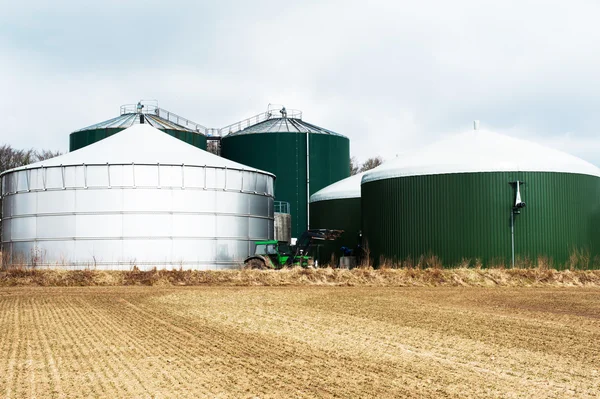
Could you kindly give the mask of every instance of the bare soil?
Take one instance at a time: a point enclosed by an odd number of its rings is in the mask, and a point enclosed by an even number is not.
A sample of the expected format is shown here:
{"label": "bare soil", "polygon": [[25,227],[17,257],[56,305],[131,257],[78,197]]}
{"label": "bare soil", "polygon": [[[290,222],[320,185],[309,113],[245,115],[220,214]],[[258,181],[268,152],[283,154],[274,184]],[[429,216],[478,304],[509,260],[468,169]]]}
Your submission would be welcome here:
{"label": "bare soil", "polygon": [[427,288],[351,287],[304,287],[86,287],[60,288],[20,287],[0,288],[0,396],[7,398],[85,397],[226,398],[338,397],[391,398],[598,398],[600,383],[600,288],[481,288],[447,287]]}

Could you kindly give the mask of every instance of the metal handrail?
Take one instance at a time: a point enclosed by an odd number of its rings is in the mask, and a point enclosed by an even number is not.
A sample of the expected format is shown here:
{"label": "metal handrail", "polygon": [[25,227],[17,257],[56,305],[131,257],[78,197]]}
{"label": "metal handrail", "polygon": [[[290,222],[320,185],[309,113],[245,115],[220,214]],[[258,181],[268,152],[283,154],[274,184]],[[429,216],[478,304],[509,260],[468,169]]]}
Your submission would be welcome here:
{"label": "metal handrail", "polygon": [[121,105],[120,110],[120,115],[129,114],[152,114],[178,125],[187,128],[187,129],[207,135],[209,130],[214,130],[192,121],[167,110],[161,108],[156,105],[141,102],[136,104],[129,104]]}
{"label": "metal handrail", "polygon": [[[219,135],[222,136],[229,134],[233,134],[253,125],[266,121],[271,119],[282,118],[282,109],[276,110],[278,109],[269,109],[268,111],[258,114],[235,123],[229,125],[219,129],[218,130]],[[286,109],[286,117],[290,119],[302,119],[302,112],[299,110],[290,109]]]}
{"label": "metal handrail", "polygon": [[125,104],[120,107],[120,111],[121,115],[128,114],[153,114],[180,126],[203,134],[209,137],[222,137],[225,135],[236,133],[244,129],[267,120],[280,118],[297,119],[302,120],[302,111],[293,109],[285,109],[285,107],[272,107],[270,103],[267,111],[234,123],[221,128],[208,128],[202,125],[152,104],[145,102],[141,102],[136,104]]}
{"label": "metal handrail", "polygon": [[[83,185],[69,186],[68,189],[94,189],[115,187],[120,188],[172,188],[213,190],[236,191],[268,196],[273,196],[272,190],[268,190],[268,180],[265,181],[265,191],[261,193],[256,191],[258,175],[270,177],[274,181],[275,176],[271,173],[257,170],[224,166],[196,165],[161,163],[85,163],[75,164],[40,166],[16,170],[6,171],[0,174],[0,198],[25,192],[66,190],[64,168],[73,167],[83,167]],[[186,185],[185,168],[210,169],[225,170],[225,177],[223,186],[211,187],[207,185],[207,174],[204,172],[204,182],[203,187]],[[132,174],[132,184],[126,185],[111,185],[110,166],[130,166]],[[157,185],[142,186],[136,183],[136,167],[147,166],[156,167],[158,175]],[[160,167],[175,167],[181,169],[181,184],[161,186],[160,177]],[[106,167],[107,185],[90,186],[88,179],[88,167]],[[61,185],[54,187],[48,187],[46,181],[49,169],[60,169],[62,178]],[[234,171],[242,174],[241,179],[241,188],[231,188],[227,183],[227,171]],[[32,170],[42,170],[42,186],[35,188],[30,187],[30,174]],[[254,190],[244,189],[244,172],[254,173]],[[26,173],[27,188],[19,191],[18,182],[18,175],[21,171]],[[15,191],[5,190],[9,183],[13,183]]]}
{"label": "metal handrail", "polygon": [[290,204],[289,202],[281,201],[274,201],[274,211],[275,213],[279,213],[290,214]]}
{"label": "metal handrail", "polygon": [[154,114],[160,117],[176,124],[201,133],[208,136],[208,130],[213,130],[194,122],[164,109],[156,107]]}
{"label": "metal handrail", "polygon": [[151,114],[155,114],[157,109],[160,108],[156,105],[148,104],[144,103],[143,108],[139,109],[137,104],[125,104],[120,106],[120,115],[136,113]]}

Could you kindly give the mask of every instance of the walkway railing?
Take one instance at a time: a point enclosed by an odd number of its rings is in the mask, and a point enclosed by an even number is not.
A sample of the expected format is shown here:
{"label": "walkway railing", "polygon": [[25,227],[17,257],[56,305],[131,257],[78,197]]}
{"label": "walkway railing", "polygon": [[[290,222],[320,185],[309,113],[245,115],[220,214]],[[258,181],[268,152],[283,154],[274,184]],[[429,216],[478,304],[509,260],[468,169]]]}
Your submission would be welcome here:
{"label": "walkway railing", "polygon": [[290,204],[289,202],[279,201],[274,201],[274,212],[277,213],[282,213],[289,214],[290,212]]}
{"label": "walkway railing", "polygon": [[277,118],[302,119],[302,112],[294,109],[287,109],[284,107],[272,107],[270,104],[267,111],[226,126],[221,128],[209,128],[161,108],[156,105],[145,102],[141,102],[136,104],[125,104],[120,107],[120,114],[153,114],[173,123],[191,130],[205,135],[208,137],[222,137],[226,135],[235,133],[258,123]]}
{"label": "walkway railing", "polygon": [[286,117],[292,119],[302,119],[302,112],[298,110],[271,109],[267,111],[219,129],[219,135],[222,136],[235,133],[240,131],[246,128],[261,122],[271,119]]}

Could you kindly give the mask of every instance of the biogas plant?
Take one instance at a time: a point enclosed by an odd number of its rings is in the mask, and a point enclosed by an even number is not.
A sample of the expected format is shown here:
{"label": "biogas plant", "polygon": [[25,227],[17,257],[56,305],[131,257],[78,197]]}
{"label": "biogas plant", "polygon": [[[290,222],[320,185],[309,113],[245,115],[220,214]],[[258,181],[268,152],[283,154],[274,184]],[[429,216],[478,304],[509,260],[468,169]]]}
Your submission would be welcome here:
{"label": "biogas plant", "polygon": [[446,267],[476,261],[484,266],[513,265],[542,257],[556,268],[566,267],[575,255],[588,260],[579,267],[597,267],[600,262],[600,168],[564,152],[478,128],[450,136],[363,173],[350,177],[350,141],[346,136],[305,121],[301,112],[271,105],[267,111],[219,129],[209,128],[158,107],[153,101],[122,106],[119,116],[70,133],[70,153],[7,171],[1,175],[2,217],[2,252],[5,264],[17,263],[43,268],[96,269],[184,269],[279,268],[284,266],[353,265],[366,261],[376,266],[383,261],[398,262],[433,255]]}

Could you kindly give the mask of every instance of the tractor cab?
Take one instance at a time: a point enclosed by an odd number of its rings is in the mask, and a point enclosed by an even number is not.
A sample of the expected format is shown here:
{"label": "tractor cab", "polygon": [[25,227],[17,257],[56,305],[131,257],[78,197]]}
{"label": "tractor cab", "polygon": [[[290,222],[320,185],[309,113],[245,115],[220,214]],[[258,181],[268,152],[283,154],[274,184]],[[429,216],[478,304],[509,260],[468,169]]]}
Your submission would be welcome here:
{"label": "tractor cab", "polygon": [[309,249],[314,240],[336,240],[343,232],[343,230],[313,229],[315,230],[308,230],[302,234],[296,245],[292,246],[284,241],[271,240],[255,241],[255,253],[244,261],[245,268],[258,269],[279,269],[286,266],[291,266],[312,267],[314,263],[313,258],[308,255]]}
{"label": "tractor cab", "polygon": [[273,267],[280,267],[280,265],[285,265],[292,254],[290,246],[286,241],[266,240],[264,241],[257,241],[254,256],[256,258],[262,258],[264,262],[269,263],[268,258]]}
{"label": "tractor cab", "polygon": [[260,241],[256,242],[255,256],[256,255],[268,255],[277,254],[278,241],[270,240],[268,241]]}

